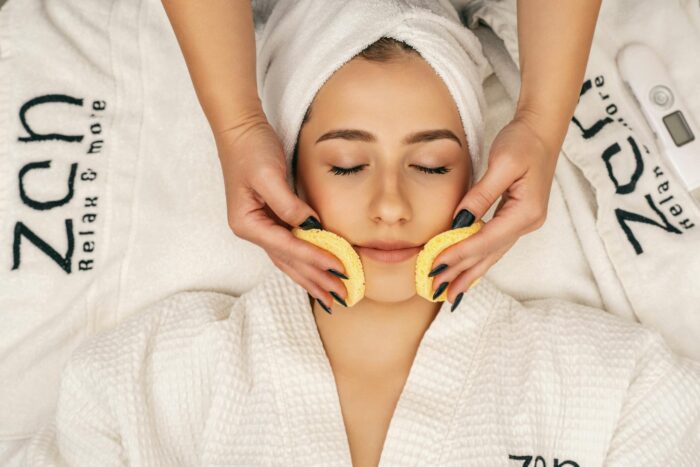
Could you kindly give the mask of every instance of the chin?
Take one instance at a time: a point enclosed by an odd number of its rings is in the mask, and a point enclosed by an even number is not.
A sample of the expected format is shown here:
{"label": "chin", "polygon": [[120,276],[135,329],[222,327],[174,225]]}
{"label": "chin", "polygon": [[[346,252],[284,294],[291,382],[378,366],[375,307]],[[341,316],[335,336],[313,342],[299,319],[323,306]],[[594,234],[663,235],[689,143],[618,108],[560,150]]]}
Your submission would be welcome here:
{"label": "chin", "polygon": [[[415,275],[414,262],[410,262],[401,265],[389,264],[381,269],[373,268],[365,268],[365,297],[376,302],[391,302],[396,303],[406,301],[416,295],[415,284]],[[392,267],[395,271],[388,271]]]}

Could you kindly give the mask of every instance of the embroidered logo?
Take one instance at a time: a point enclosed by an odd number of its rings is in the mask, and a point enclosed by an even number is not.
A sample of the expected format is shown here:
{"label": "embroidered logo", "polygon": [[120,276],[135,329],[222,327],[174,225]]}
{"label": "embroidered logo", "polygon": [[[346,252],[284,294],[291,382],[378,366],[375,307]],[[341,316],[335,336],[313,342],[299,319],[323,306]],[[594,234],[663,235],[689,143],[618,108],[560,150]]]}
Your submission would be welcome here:
{"label": "embroidered logo", "polygon": [[[584,80],[579,97],[587,102],[587,106],[578,106],[572,122],[584,141],[600,141],[604,147],[599,155],[614,193],[623,197],[637,197],[642,196],[649,209],[644,213],[621,206],[614,209],[614,214],[621,230],[637,255],[644,254],[644,247],[633,230],[634,224],[651,225],[672,235],[680,235],[696,226],[691,217],[692,210],[683,207],[682,202],[673,192],[684,189],[664,172],[664,168],[657,163],[659,159],[656,153],[652,153],[646,145],[638,141],[638,137],[629,124],[618,113],[618,106],[611,101],[610,91],[606,89],[605,76],[599,75],[594,78]],[[606,141],[611,135],[617,137],[619,132],[602,131],[609,127],[625,128],[630,131],[625,139]],[[646,170],[646,177],[653,179],[651,191],[648,184],[640,188]],[[591,101],[596,102],[599,106],[593,105]],[[602,185],[597,189],[603,189]]]}
{"label": "embroidered logo", "polygon": [[[517,455],[509,454],[509,459],[517,461],[522,463],[522,467],[547,467],[547,463],[545,459],[541,456],[523,455],[521,456]],[[552,463],[548,465],[555,467],[580,467],[578,463],[572,460],[561,460],[558,458],[554,458]]]}
{"label": "embroidered logo", "polygon": [[[19,213],[34,220],[38,219],[37,214],[53,216],[45,225],[32,225],[32,220],[17,220],[14,226],[12,249],[13,254],[12,271],[22,267],[22,252],[30,242],[55,263],[68,275],[75,270],[75,259],[80,272],[93,270],[96,245],[96,227],[99,185],[96,181],[100,164],[98,160],[104,144],[102,123],[98,120],[103,119],[107,105],[104,100],[95,100],[90,103],[89,139],[84,142],[85,134],[65,134],[61,132],[41,132],[28,123],[28,112],[33,109],[33,116],[46,118],[45,113],[51,111],[52,105],[68,105],[85,112],[84,99],[62,94],[50,94],[36,97],[24,102],[19,111],[19,120],[27,134],[16,138],[21,143],[34,146],[49,142],[77,145],[76,159],[67,163],[60,161],[52,167],[52,159],[29,161],[20,168],[18,174],[18,190],[23,209]],[[60,193],[48,199],[40,194],[46,191],[46,176],[41,177],[43,172],[60,173],[65,172],[68,165],[67,175],[64,179],[54,176],[55,191]],[[52,214],[64,206],[72,208],[71,215]],[[76,196],[76,182],[81,185],[81,197]],[[46,240],[47,237],[64,237],[64,241]],[[52,244],[66,244],[63,252],[59,251],[60,247]],[[32,153],[41,154],[47,152],[38,150]],[[53,119],[58,125],[61,119]]]}

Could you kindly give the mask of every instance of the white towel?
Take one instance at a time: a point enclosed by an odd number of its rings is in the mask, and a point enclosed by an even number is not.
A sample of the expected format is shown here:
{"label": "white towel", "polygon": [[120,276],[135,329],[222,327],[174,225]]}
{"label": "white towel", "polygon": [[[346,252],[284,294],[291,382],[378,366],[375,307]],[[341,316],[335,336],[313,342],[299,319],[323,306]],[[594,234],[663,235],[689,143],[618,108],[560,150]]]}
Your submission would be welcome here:
{"label": "white towel", "polygon": [[[697,1],[675,0],[660,3],[653,0],[621,0],[602,4],[578,105],[564,142],[554,181],[561,188],[580,242],[608,311],[638,321],[662,334],[674,350],[700,361],[700,211],[662,156],[640,111],[623,85],[615,63],[616,54],[626,43],[639,42],[652,46],[661,57],[695,121],[700,121],[700,64],[697,60],[697,50],[700,45],[700,5]],[[474,27],[480,19],[488,24],[503,41],[514,63],[518,64],[516,0],[465,1],[460,8],[466,23]],[[529,242],[529,252],[518,251],[518,245],[494,270],[508,270],[509,288],[532,288],[533,280],[530,274],[533,259],[552,244]],[[501,80],[516,94],[520,83],[516,76]],[[616,184],[629,184],[630,192],[616,192]],[[496,73],[508,74],[508,67],[494,67]],[[632,183],[631,175],[640,168],[639,179]],[[587,131],[599,120],[602,124],[597,131]],[[602,156],[606,152],[612,155],[607,164]],[[634,150],[639,151],[640,159],[635,158]]]}
{"label": "white towel", "polygon": [[466,135],[473,166],[479,166],[484,144],[483,139],[485,102],[482,84],[491,70],[476,36],[461,23],[457,11],[448,1],[402,0],[381,1],[369,0],[285,0],[276,3],[261,34],[257,63],[258,86],[266,116],[279,135],[287,158],[289,184],[293,187],[291,162],[293,151],[304,114],[324,82],[345,63],[365,48],[383,36],[390,37],[405,42],[418,51],[444,81],[458,108]]}
{"label": "white towel", "polygon": [[[180,290],[203,289],[238,295],[258,284],[274,265],[260,247],[234,236],[227,224],[223,179],[211,131],[198,102],[177,42],[160,0],[10,0],[0,10],[0,323],[0,440],[29,438],[54,410],[60,373],[71,351],[87,337],[109,327],[154,302]],[[21,199],[19,177],[24,166],[50,160],[50,166],[34,166],[22,177],[26,199],[44,202],[63,199],[68,193],[72,164],[77,164],[70,200],[47,210]],[[19,118],[24,104],[38,103],[25,112],[25,123],[37,134],[54,133],[81,138],[20,141],[30,135]],[[32,100],[50,95],[44,103]],[[6,465],[0,452],[0,465]]]}

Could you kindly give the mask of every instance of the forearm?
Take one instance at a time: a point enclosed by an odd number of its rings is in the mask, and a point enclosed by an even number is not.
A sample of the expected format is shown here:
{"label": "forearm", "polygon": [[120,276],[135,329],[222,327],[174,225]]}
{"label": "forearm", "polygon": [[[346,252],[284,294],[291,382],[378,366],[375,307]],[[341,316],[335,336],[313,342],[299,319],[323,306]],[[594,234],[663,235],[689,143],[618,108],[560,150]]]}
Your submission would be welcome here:
{"label": "forearm", "polygon": [[176,36],[185,60],[199,101],[215,136],[224,131],[263,114],[256,83],[255,60],[255,39],[251,0],[161,0]]}
{"label": "forearm", "polygon": [[557,157],[577,103],[588,59],[594,30],[602,0],[517,0],[517,18],[521,85],[516,114],[524,116],[534,123],[545,143]]}

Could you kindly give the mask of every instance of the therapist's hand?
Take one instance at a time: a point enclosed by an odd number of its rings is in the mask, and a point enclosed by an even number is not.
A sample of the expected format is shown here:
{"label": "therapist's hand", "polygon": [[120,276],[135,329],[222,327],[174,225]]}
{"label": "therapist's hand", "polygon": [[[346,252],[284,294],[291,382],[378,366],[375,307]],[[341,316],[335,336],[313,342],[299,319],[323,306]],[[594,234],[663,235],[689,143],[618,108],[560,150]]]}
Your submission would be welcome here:
{"label": "therapist's hand", "polygon": [[335,256],[308,242],[299,239],[292,235],[289,229],[304,223],[311,215],[319,222],[320,216],[291,190],[286,180],[286,163],[281,142],[264,115],[253,115],[240,124],[223,132],[214,135],[224,178],[229,226],[237,236],[256,244],[265,250],[273,263],[316,298],[322,300],[329,308],[333,303],[332,290],[343,298],[347,298],[347,292],[342,281],[327,270],[331,268],[341,273],[345,273],[343,265]]}
{"label": "therapist's hand", "polygon": [[[473,215],[474,221],[482,218],[499,197],[503,195],[492,219],[484,225],[480,231],[466,239],[444,250],[434,261],[433,268],[445,263],[449,267],[433,277],[433,291],[447,281],[447,300],[453,304],[460,293],[464,292],[512,247],[520,236],[538,229],[545,223],[550,192],[559,151],[559,147],[548,147],[536,130],[537,125],[528,119],[527,114],[521,112],[501,130],[491,145],[486,173],[467,193],[454,212],[454,217],[465,208]],[[461,226],[471,225],[472,217],[467,214],[467,224]]]}
{"label": "therapist's hand", "polygon": [[433,289],[448,281],[447,300],[454,304],[477,278],[481,277],[521,236],[542,226],[545,220],[551,186],[560,149],[579,98],[600,6],[602,0],[592,0],[581,2],[560,2],[544,0],[517,0],[517,25],[520,75],[521,81],[515,117],[497,136],[490,151],[488,168],[484,176],[467,194],[455,211],[455,215],[463,209],[471,211],[477,219],[481,218],[501,194],[504,194],[492,219],[477,233],[445,250],[436,258],[433,268],[443,263],[450,266],[434,276]]}

